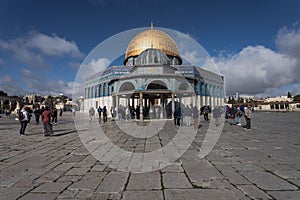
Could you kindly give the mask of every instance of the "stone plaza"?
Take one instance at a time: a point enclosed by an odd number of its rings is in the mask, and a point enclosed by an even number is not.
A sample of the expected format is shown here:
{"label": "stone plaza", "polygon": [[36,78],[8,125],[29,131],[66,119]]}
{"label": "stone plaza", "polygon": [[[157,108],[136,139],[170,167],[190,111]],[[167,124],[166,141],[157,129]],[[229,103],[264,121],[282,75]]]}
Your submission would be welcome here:
{"label": "stone plaza", "polygon": [[[211,152],[202,159],[197,156],[209,124],[201,117],[199,129],[192,144],[184,154],[172,164],[162,169],[147,173],[134,173],[117,171],[105,165],[93,157],[86,149],[80,139],[71,114],[66,112],[63,116],[58,118],[58,123],[53,125],[54,136],[44,138],[42,124],[35,124],[34,118],[26,131],[26,136],[19,137],[20,124],[12,117],[0,117],[0,199],[6,200],[15,199],[104,199],[144,200],[219,199],[300,199],[300,125],[299,121],[300,113],[294,112],[279,113],[253,112],[252,130],[245,130],[240,126],[232,126],[226,121],[221,136]],[[144,141],[136,140],[120,132],[109,131],[117,124],[109,119],[107,124],[100,124],[110,139],[121,148],[130,151],[152,151],[164,145],[168,142],[166,134],[171,137],[173,132],[172,120],[167,121],[164,129],[158,134]],[[98,123],[97,120],[88,123]]]}

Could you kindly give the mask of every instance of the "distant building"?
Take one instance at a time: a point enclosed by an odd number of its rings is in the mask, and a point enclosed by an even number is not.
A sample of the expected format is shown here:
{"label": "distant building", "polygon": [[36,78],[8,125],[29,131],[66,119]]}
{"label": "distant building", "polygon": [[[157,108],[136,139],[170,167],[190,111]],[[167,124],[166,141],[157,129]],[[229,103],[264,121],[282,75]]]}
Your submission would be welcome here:
{"label": "distant building", "polygon": [[286,96],[276,96],[278,97],[270,98],[270,97],[265,99],[264,102],[292,102],[293,100],[293,98],[289,98]]}
{"label": "distant building", "polygon": [[275,97],[269,97],[264,99],[263,102],[256,107],[256,110],[261,111],[300,111],[300,103],[294,102],[293,103],[293,98],[289,98],[286,96],[279,96]]}

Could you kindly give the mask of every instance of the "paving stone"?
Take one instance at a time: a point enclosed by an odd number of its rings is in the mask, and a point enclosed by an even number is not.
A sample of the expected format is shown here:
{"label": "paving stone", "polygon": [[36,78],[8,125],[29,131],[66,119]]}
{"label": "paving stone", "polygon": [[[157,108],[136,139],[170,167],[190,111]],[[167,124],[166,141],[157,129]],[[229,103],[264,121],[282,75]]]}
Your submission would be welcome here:
{"label": "paving stone", "polygon": [[109,200],[109,198],[111,195],[111,193],[94,193],[92,197],[90,198],[93,200]]}
{"label": "paving stone", "polygon": [[25,175],[17,175],[13,177],[7,177],[9,178],[3,181],[1,181],[0,186],[5,187],[10,187],[12,186],[21,180],[24,176]]}
{"label": "paving stone", "polygon": [[294,171],[275,171],[274,173],[279,176],[285,179],[300,179],[300,171],[292,170]]}
{"label": "paving stone", "polygon": [[76,182],[80,180],[80,178],[81,180],[83,176],[77,176],[73,175],[69,176],[70,175],[64,175],[66,176],[62,176],[55,182]]}
{"label": "paving stone", "polygon": [[299,200],[300,198],[300,191],[269,191],[271,192],[267,192],[276,199],[282,199],[295,200]]}
{"label": "paving stone", "polygon": [[73,167],[76,163],[63,163],[59,165],[52,170],[56,171],[67,171]]}
{"label": "paving stone", "polygon": [[164,189],[165,199],[168,200],[177,200],[188,199],[186,200],[193,199],[204,199],[208,200],[225,199],[243,199],[244,197],[245,196],[237,195],[233,192],[229,190],[219,189],[197,189],[199,190],[191,189],[166,189],[165,191]]}
{"label": "paving stone", "polygon": [[31,189],[32,191],[32,187],[12,187],[8,188],[0,188],[0,199],[7,200],[13,199],[17,199],[22,196],[26,193],[30,191]]}
{"label": "paving stone", "polygon": [[71,183],[72,182],[55,183],[50,183],[46,182],[48,183],[44,183],[40,185],[40,186],[36,188],[32,191],[30,192],[35,193],[57,193],[57,194],[61,192],[68,187]]}
{"label": "paving stone", "polygon": [[112,172],[105,176],[103,181],[100,185],[96,191],[96,192],[107,193],[111,193],[123,191],[129,175],[128,173],[116,172]]}
{"label": "paving stone", "polygon": [[244,184],[250,184],[250,182],[238,173],[239,172],[228,170],[223,170],[222,173],[231,183],[235,185]]}
{"label": "paving stone", "polygon": [[36,193],[27,193],[29,194],[25,194],[27,195],[19,199],[22,200],[42,200],[40,199],[45,200],[52,200],[56,199],[57,195],[58,194],[51,194],[47,193],[49,194],[43,193],[44,194]]}
{"label": "paving stone", "polygon": [[260,188],[264,190],[295,190],[299,189],[297,187],[282,179],[270,173],[266,172],[241,172],[241,174],[251,181],[251,182],[255,184]]}
{"label": "paving stone", "polygon": [[159,172],[153,172],[149,173],[143,173],[139,174],[139,173],[132,173],[129,179],[128,185],[126,189],[129,190],[150,190],[161,189],[161,176]]}
{"label": "paving stone", "polygon": [[106,165],[101,164],[97,164],[93,166],[91,170],[92,172],[95,171],[100,171],[100,172],[104,171],[104,170],[106,167]]}
{"label": "paving stone", "polygon": [[238,185],[237,187],[244,193],[252,199],[272,199],[272,197],[271,197],[267,194],[258,188],[253,185]]}
{"label": "paving stone", "polygon": [[102,180],[107,173],[108,172],[99,172],[93,171],[95,172],[88,172],[81,178],[84,180],[92,180],[96,179],[98,180]]}
{"label": "paving stone", "polygon": [[[220,137],[212,152],[203,159],[198,159],[199,151],[209,124],[201,120],[202,125],[191,146],[176,162],[161,170],[144,175],[131,173],[129,178],[129,173],[117,172],[113,169],[104,165],[89,154],[85,149],[75,129],[71,114],[65,113],[56,126],[57,136],[46,138],[37,131],[42,131],[42,127],[31,124],[27,129],[29,135],[20,139],[17,134],[11,134],[12,131],[17,133],[20,125],[13,120],[6,118],[1,118],[0,151],[0,199],[113,199],[117,200],[122,199],[173,199],[266,199],[270,198],[279,199],[299,199],[300,173],[300,144],[298,131],[300,127],[299,120],[300,113],[256,113],[253,122],[253,130],[245,132],[239,127],[226,124]],[[136,140],[120,131],[114,131],[111,127],[115,125],[110,122],[105,125],[108,134],[114,143],[125,149],[144,152],[146,145],[149,151],[158,147],[160,143],[166,146],[176,133],[168,123],[160,133],[147,141]],[[187,180],[191,180],[192,188],[182,188]],[[73,130],[74,134],[65,134]],[[163,188],[167,185],[173,188]]]}
{"label": "paving stone", "polygon": [[86,157],[88,156],[82,155],[74,155],[64,161],[66,163],[76,163],[82,160]]}
{"label": "paving stone", "polygon": [[75,199],[91,199],[93,197],[94,191],[95,190],[84,190],[80,191],[76,194]]}
{"label": "paving stone", "polygon": [[101,180],[97,179],[94,179],[90,180],[81,180],[75,183],[74,183],[67,188],[70,190],[90,190],[94,191],[98,186],[101,182]]}
{"label": "paving stone", "polygon": [[200,180],[192,183],[193,186],[197,188],[212,189],[231,189],[233,187],[231,183],[225,179],[215,179],[211,180]]}
{"label": "paving stone", "polygon": [[38,183],[47,182],[53,182],[59,178],[60,177],[61,177],[64,172],[55,171],[51,171],[43,175],[37,179],[34,181]]}
{"label": "paving stone", "polygon": [[294,184],[300,188],[300,179],[288,179],[288,181]]}
{"label": "paving stone", "polygon": [[142,200],[140,199],[147,200],[163,200],[163,192],[161,191],[125,191],[123,196],[122,200]]}
{"label": "paving stone", "polygon": [[163,184],[164,188],[193,188],[193,187],[189,181],[184,173],[164,173],[163,176]]}
{"label": "paving stone", "polygon": [[182,167],[180,162],[176,162],[174,163],[173,163],[170,165],[166,167],[161,170],[163,172],[172,172],[176,173],[176,172],[180,173],[178,172],[182,172],[184,171]]}
{"label": "paving stone", "polygon": [[254,164],[238,163],[233,163],[232,166],[238,171],[265,171],[265,169],[264,169],[259,166]]}
{"label": "paving stone", "polygon": [[81,175],[85,175],[89,170],[89,168],[72,168],[65,174],[68,175],[78,175],[76,176]]}
{"label": "paving stone", "polygon": [[209,164],[209,162],[205,161],[201,160],[203,161],[196,160],[194,161],[186,160],[182,160],[182,164],[185,171],[192,183],[195,182],[203,180],[219,179],[223,179],[224,177],[216,168]]}
{"label": "paving stone", "polygon": [[80,191],[75,190],[71,190],[67,189],[65,190],[60,194],[59,194],[57,198],[60,199],[74,199],[75,195]]}

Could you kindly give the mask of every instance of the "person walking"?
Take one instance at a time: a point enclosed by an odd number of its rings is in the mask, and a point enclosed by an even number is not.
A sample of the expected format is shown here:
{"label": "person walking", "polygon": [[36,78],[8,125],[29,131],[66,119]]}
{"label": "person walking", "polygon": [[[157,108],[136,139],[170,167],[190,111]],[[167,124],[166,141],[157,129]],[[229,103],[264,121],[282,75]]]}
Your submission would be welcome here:
{"label": "person walking", "polygon": [[218,106],[216,106],[213,111],[213,117],[215,120],[215,124],[217,128],[220,124],[221,110],[222,109]]}
{"label": "person walking", "polygon": [[192,108],[191,110],[192,106],[191,108],[187,105],[185,111],[186,120],[186,124],[187,126],[191,126],[192,111]]}
{"label": "person walking", "polygon": [[95,117],[95,112],[94,107],[91,107],[89,110],[89,115],[90,121],[94,121]]}
{"label": "person walking", "polygon": [[101,118],[102,108],[99,106],[97,110],[99,118],[99,122],[101,122]]}
{"label": "person walking", "polygon": [[105,105],[103,108],[103,122],[106,123],[107,121],[107,109]]}
{"label": "person walking", "polygon": [[246,121],[246,125],[245,129],[251,129],[251,119],[253,118],[252,113],[251,107],[249,104],[246,110],[245,109],[245,114],[244,114]]}
{"label": "person walking", "polygon": [[181,124],[182,113],[180,105],[179,105],[177,109],[175,110],[174,115],[174,119],[176,123],[175,125],[180,126]]}
{"label": "person walking", "polygon": [[28,108],[25,106],[24,106],[19,113],[18,119],[19,119],[21,125],[20,130],[20,136],[24,136],[25,135],[25,131],[28,123],[29,121],[29,117]]}
{"label": "person walking", "polygon": [[44,111],[41,116],[42,118],[43,126],[44,130],[44,134],[45,136],[49,136],[53,134],[53,131],[52,126],[50,122],[51,122],[51,112],[49,110],[49,106],[46,106]]}
{"label": "person walking", "polygon": [[60,108],[59,116],[61,117],[63,112],[63,108]]}
{"label": "person walking", "polygon": [[235,118],[236,114],[236,110],[235,106],[232,106],[229,113],[230,115],[230,125],[236,125]]}
{"label": "person walking", "polygon": [[57,122],[57,115],[58,113],[56,108],[55,107],[52,111],[52,124],[54,122],[55,125]]}
{"label": "person walking", "polygon": [[199,112],[197,107],[195,105],[192,111],[193,119],[194,129],[198,130],[196,129],[198,129],[198,124]]}
{"label": "person walking", "polygon": [[34,113],[37,125],[39,122],[40,115],[40,111],[39,107],[36,107],[34,111]]}
{"label": "person walking", "polygon": [[210,107],[206,106],[204,108],[204,120],[208,121],[209,120],[208,116],[209,112],[209,108]]}
{"label": "person walking", "polygon": [[237,125],[243,125],[241,123],[241,119],[243,115],[242,111],[240,110],[240,106],[239,108],[238,106],[236,115],[237,117]]}

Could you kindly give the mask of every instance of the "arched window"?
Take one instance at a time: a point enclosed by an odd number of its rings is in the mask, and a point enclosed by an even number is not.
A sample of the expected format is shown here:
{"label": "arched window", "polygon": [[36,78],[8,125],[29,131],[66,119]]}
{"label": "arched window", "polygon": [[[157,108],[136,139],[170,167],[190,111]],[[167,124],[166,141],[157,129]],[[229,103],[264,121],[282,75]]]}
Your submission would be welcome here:
{"label": "arched window", "polygon": [[148,84],[147,89],[148,90],[166,90],[168,89],[166,84],[162,81],[156,81],[156,80]]}
{"label": "arched window", "polygon": [[135,90],[135,89],[134,85],[130,82],[126,82],[122,84],[119,90],[119,92],[126,91],[131,91]]}

